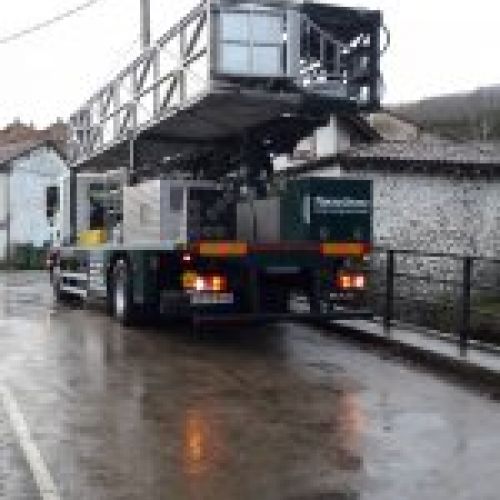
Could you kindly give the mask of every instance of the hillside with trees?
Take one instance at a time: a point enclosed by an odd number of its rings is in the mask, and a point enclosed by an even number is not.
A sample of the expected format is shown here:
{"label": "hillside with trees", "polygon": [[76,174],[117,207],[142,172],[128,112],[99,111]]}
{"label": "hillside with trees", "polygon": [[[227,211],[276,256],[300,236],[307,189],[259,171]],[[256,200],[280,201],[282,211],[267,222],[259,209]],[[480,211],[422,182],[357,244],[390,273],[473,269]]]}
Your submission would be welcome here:
{"label": "hillside with trees", "polygon": [[467,93],[444,95],[426,99],[418,102],[391,106],[391,111],[402,118],[411,121],[428,131],[449,138],[464,140],[500,141],[500,85],[496,86],[486,87]]}

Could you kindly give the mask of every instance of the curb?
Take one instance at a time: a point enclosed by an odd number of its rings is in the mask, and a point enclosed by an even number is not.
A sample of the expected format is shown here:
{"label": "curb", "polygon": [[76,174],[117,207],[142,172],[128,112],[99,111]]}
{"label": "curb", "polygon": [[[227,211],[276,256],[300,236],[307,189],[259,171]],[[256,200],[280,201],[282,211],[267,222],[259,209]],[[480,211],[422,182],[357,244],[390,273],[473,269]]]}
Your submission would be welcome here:
{"label": "curb", "polygon": [[[400,358],[408,359],[439,374],[451,375],[455,378],[477,388],[487,388],[500,398],[500,372],[471,361],[465,357],[461,358],[452,357],[442,353],[404,342],[389,336],[378,335],[363,329],[333,322],[329,324],[314,322],[314,325],[330,333],[334,332],[349,339],[371,347],[382,349]],[[469,351],[475,351],[472,346]]]}

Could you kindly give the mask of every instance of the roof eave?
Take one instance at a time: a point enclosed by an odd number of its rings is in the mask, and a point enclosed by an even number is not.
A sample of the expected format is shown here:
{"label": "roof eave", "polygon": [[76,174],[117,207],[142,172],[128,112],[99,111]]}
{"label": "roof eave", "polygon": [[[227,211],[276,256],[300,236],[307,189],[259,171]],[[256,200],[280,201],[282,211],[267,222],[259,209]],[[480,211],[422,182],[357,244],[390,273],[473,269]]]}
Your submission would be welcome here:
{"label": "roof eave", "polygon": [[65,163],[67,160],[64,153],[56,142],[50,139],[45,139],[30,145],[30,146],[5,160],[0,163],[0,172],[5,171],[11,171],[13,162],[27,155],[40,148],[47,147],[54,150]]}

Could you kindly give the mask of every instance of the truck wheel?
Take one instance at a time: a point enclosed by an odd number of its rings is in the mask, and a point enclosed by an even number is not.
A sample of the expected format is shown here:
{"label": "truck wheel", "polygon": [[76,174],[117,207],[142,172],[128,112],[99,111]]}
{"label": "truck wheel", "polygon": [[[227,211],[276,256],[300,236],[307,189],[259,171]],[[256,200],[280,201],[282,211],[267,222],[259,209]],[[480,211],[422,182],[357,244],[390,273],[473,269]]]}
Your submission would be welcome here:
{"label": "truck wheel", "polygon": [[124,326],[130,326],[134,323],[135,315],[132,290],[132,278],[128,264],[125,261],[121,260],[115,264],[113,271],[112,301],[114,317]]}
{"label": "truck wheel", "polygon": [[52,282],[51,281],[52,287],[53,295],[55,302],[60,304],[69,302],[70,296],[69,294],[61,290],[61,282],[59,277],[53,277]]}
{"label": "truck wheel", "polygon": [[59,280],[55,280],[52,284],[53,296],[56,303],[64,303],[67,299],[67,297],[65,293],[61,291],[60,284]]}

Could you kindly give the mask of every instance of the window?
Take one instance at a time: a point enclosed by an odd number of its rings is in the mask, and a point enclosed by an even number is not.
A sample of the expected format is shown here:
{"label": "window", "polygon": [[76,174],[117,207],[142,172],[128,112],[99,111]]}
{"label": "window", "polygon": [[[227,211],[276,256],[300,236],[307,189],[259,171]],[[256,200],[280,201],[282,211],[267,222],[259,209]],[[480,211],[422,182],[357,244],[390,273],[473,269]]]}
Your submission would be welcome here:
{"label": "window", "polygon": [[220,28],[221,36],[219,52],[219,67],[222,72],[233,74],[268,76],[280,75],[285,72],[285,66],[283,61],[284,43],[284,20],[282,16],[275,13],[261,12],[223,12],[220,17]]}
{"label": "window", "polygon": [[49,220],[53,219],[59,210],[59,188],[56,186],[49,186],[46,190],[46,215]]}
{"label": "window", "polygon": [[283,42],[282,25],[281,17],[261,14],[255,14],[252,18],[251,28],[252,30],[252,37],[255,44],[280,44]]}
{"label": "window", "polygon": [[221,29],[223,41],[228,41],[249,42],[249,22],[248,24],[249,15],[240,13],[224,13],[221,18]]}
{"label": "window", "polygon": [[179,187],[171,187],[170,192],[170,210],[173,212],[180,212],[183,210],[184,192],[183,188]]}
{"label": "window", "polygon": [[230,44],[224,44],[222,48],[222,56],[224,71],[231,73],[237,73],[244,74],[250,72],[250,53],[247,47]]}
{"label": "window", "polygon": [[279,74],[281,70],[281,54],[280,47],[268,46],[255,46],[253,50],[253,71],[258,74],[268,75]]}

